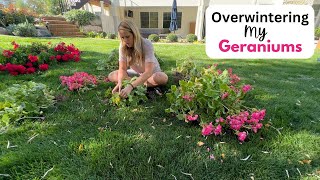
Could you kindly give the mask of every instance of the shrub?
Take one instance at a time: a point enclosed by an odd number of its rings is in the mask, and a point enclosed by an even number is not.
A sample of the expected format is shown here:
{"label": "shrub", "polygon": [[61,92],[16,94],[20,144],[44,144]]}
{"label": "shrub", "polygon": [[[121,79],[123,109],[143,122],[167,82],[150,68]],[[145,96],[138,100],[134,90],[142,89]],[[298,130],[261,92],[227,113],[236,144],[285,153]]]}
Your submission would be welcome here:
{"label": "shrub", "polygon": [[112,33],[107,33],[107,38],[110,39],[116,39],[116,34]]}
{"label": "shrub", "polygon": [[105,32],[101,32],[100,35],[101,38],[106,38],[107,37],[107,33]]}
{"label": "shrub", "polygon": [[86,33],[86,37],[95,38],[97,35],[97,33],[93,31],[89,31],[91,32]]}
{"label": "shrub", "polygon": [[34,25],[30,23],[27,21],[28,22],[18,24],[14,29],[13,34],[16,36],[29,37],[33,37],[37,36],[37,31]]}
{"label": "shrub", "polygon": [[16,9],[14,6],[10,5],[10,7],[4,9],[0,14],[0,18],[4,25],[7,26],[10,24],[17,24],[22,23],[26,21],[30,22],[34,22],[34,17],[36,17],[36,14],[27,10],[23,8]]}
{"label": "shrub", "polygon": [[95,16],[93,13],[86,11],[82,10],[78,10],[72,9],[74,10],[69,11],[64,14],[64,18],[65,17],[67,21],[76,22],[81,26],[89,25],[91,20],[92,20],[96,17]]}
{"label": "shrub", "polygon": [[8,30],[9,35],[13,35],[13,33],[17,25],[15,24],[9,24],[6,28],[7,32]]}
{"label": "shrub", "polygon": [[318,38],[320,38],[320,27],[318,27],[316,28],[314,34],[315,32],[315,37]]}
{"label": "shrub", "polygon": [[178,42],[178,36],[175,34],[170,34],[165,38],[170,42]]}
{"label": "shrub", "polygon": [[149,35],[148,39],[153,42],[158,42],[160,38],[159,37],[157,34],[153,34]]}
{"label": "shrub", "polygon": [[187,41],[191,43],[194,43],[192,42],[197,41],[197,36],[194,34],[188,34],[186,37]]}

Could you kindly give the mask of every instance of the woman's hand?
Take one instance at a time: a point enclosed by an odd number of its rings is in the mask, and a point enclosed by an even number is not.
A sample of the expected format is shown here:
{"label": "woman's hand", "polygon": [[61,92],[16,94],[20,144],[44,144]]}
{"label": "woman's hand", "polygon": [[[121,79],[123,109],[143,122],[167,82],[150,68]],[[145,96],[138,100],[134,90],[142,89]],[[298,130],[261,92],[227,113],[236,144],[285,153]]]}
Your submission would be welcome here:
{"label": "woman's hand", "polygon": [[127,86],[123,89],[120,91],[120,97],[125,98],[127,98],[129,94],[130,94],[133,89],[133,87],[129,85],[130,86]]}
{"label": "woman's hand", "polygon": [[118,82],[112,91],[113,95],[115,93],[119,93],[120,94],[122,86],[122,82]]}

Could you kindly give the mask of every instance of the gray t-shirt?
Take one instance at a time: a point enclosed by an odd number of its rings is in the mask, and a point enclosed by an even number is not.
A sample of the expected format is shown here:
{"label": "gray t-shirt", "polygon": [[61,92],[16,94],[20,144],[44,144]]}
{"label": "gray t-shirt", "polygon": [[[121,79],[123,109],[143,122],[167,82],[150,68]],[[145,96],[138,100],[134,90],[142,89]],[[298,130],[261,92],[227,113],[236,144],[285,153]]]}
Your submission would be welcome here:
{"label": "gray t-shirt", "polygon": [[[154,51],[153,46],[150,40],[143,38],[142,39],[142,43],[145,60],[145,63],[151,62],[154,63],[155,66],[154,67],[153,73],[157,72],[161,72],[161,69],[159,63],[154,54]],[[145,69],[145,65],[134,64],[129,67],[135,71],[140,74],[140,73],[144,73]],[[119,53],[119,61],[127,61],[127,58],[122,51],[122,46],[120,42]]]}

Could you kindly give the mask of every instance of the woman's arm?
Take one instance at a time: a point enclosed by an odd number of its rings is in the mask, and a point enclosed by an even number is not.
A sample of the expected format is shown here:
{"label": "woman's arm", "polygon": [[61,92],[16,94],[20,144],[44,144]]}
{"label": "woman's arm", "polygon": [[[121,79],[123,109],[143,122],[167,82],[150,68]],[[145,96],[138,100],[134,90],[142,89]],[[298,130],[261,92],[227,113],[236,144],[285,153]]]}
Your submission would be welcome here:
{"label": "woman's arm", "polygon": [[131,85],[127,85],[122,91],[121,89],[120,96],[123,97],[127,97],[129,93],[130,94],[134,87],[141,85],[145,82],[152,76],[154,68],[154,63],[150,62],[149,63],[145,63],[145,72],[139,76],[136,80],[131,83]]}
{"label": "woman's arm", "polygon": [[127,77],[127,65],[126,61],[119,61],[119,68],[117,76],[118,80],[117,78],[117,83],[113,90],[112,89],[112,93],[120,92],[122,88],[122,83],[123,79]]}
{"label": "woman's arm", "polygon": [[124,78],[127,77],[127,62],[125,61],[119,61],[119,65],[118,76],[118,84],[119,82],[121,83]]}

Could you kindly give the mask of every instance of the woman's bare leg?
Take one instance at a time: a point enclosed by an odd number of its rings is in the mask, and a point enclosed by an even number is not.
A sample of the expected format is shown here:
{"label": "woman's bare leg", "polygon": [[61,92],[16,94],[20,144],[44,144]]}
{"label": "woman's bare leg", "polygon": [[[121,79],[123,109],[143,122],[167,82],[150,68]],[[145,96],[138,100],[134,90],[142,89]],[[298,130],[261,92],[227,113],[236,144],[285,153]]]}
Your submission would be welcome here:
{"label": "woman's bare leg", "polygon": [[168,80],[168,76],[163,72],[157,72],[153,74],[147,81],[147,86],[149,87],[153,87],[157,86],[164,85],[166,84]]}
{"label": "woman's bare leg", "polygon": [[[118,70],[114,70],[116,71],[112,71],[108,76],[109,81],[116,83],[118,82]],[[130,79],[129,75],[128,77],[127,75],[126,73],[124,78],[126,79]]]}

